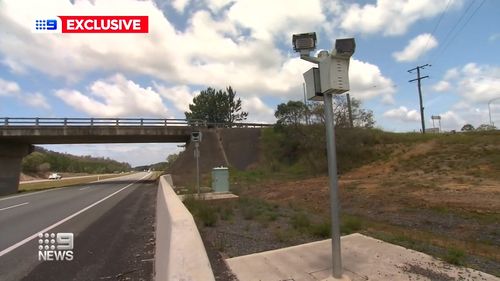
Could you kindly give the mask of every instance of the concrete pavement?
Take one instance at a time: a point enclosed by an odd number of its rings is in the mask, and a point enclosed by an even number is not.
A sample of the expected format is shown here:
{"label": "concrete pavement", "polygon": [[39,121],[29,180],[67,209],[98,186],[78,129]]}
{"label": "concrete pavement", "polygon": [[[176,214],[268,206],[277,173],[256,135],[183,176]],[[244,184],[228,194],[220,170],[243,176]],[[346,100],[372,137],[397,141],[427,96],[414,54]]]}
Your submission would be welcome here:
{"label": "concrete pavement", "polygon": [[[19,280],[33,272],[37,272],[38,279],[28,278],[27,280],[94,280],[85,276],[99,275],[98,260],[102,264],[110,261],[103,261],[101,256],[88,256],[89,252],[110,248],[121,253],[131,242],[117,243],[114,237],[119,237],[125,233],[112,233],[111,237],[105,235],[110,230],[118,230],[125,227],[117,223],[125,218],[131,221],[139,212],[139,207],[133,214],[127,214],[132,210],[126,207],[131,206],[140,198],[140,193],[133,196],[137,189],[147,186],[154,195],[146,205],[153,205],[152,213],[154,218],[154,199],[156,195],[156,183],[143,183],[150,177],[151,173],[140,173],[102,182],[0,198],[0,280]],[[71,261],[38,261],[38,247],[37,236],[38,232],[72,232],[75,236],[75,259]],[[115,226],[99,236],[110,237],[106,240],[97,235],[101,229],[105,229],[106,224]],[[54,272],[65,274],[65,278],[54,278]],[[127,205],[119,204],[126,200],[130,201]],[[120,255],[115,255],[112,259],[119,259]],[[138,227],[143,222],[139,218]],[[82,243],[89,247],[81,248]],[[132,221],[128,226],[136,224]],[[96,228],[96,224],[104,225]],[[113,212],[115,216],[108,216]],[[89,232],[89,227],[94,230]],[[45,279],[43,274],[48,274]],[[103,217],[109,217],[103,221]],[[120,210],[116,209],[121,206]]]}
{"label": "concrete pavement", "polygon": [[[373,280],[381,281],[394,280],[442,280],[446,281],[463,280],[499,281],[500,278],[472,269],[454,266],[443,262],[425,254],[359,234],[353,234],[342,237],[342,253],[344,274],[348,276],[352,281]],[[240,281],[277,281],[282,280],[309,281],[326,280],[331,274],[331,244],[330,239],[271,251],[227,259],[228,265]]]}

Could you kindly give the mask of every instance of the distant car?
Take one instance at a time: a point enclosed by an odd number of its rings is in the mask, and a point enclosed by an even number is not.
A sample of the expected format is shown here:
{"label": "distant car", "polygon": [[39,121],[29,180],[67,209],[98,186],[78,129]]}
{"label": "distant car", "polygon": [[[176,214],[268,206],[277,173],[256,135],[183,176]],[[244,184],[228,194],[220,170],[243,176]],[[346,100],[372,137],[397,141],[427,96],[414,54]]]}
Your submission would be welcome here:
{"label": "distant car", "polygon": [[49,175],[48,179],[54,180],[58,180],[62,178],[62,176],[56,173],[53,173]]}

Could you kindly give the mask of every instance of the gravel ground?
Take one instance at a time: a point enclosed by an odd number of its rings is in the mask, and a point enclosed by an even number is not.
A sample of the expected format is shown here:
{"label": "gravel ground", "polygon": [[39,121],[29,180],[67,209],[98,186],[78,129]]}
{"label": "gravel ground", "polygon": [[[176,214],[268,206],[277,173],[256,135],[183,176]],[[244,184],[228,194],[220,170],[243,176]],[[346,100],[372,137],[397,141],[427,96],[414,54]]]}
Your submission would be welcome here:
{"label": "gravel ground", "polygon": [[[268,214],[270,209],[275,218],[271,219],[261,214],[251,219],[245,219],[245,213],[240,205],[234,205],[233,212],[229,218],[221,219],[220,211],[218,215],[219,218],[214,226],[203,226],[203,222],[197,219],[198,226],[204,242],[216,279],[220,281],[230,281],[237,280],[225,263],[226,258],[234,257],[297,245],[323,239],[325,238],[311,236],[311,235],[302,229],[297,230],[290,224],[291,216],[298,211],[282,207],[272,206],[266,206]],[[263,206],[251,206],[259,209]]]}

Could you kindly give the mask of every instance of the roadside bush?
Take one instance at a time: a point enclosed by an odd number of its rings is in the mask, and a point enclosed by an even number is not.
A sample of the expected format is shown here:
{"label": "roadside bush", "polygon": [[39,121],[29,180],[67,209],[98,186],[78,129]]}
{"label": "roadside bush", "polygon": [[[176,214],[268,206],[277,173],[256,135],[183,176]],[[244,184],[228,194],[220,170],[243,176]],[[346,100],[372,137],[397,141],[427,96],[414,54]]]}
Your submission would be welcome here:
{"label": "roadside bush", "polygon": [[300,213],[295,213],[290,219],[290,223],[294,229],[304,229],[310,226],[311,224],[310,220],[307,214],[303,212],[298,212]]}
{"label": "roadside bush", "polygon": [[226,220],[226,221],[231,219],[232,218],[234,214],[233,207],[231,204],[230,206],[226,206],[221,209],[219,213],[220,219],[222,220]]}
{"label": "roadside bush", "polygon": [[186,207],[197,221],[201,222],[205,226],[211,227],[215,225],[217,221],[217,211],[215,207],[211,206],[205,201],[196,199],[193,195],[185,195],[183,202]]}
{"label": "roadside bush", "polygon": [[317,237],[323,238],[327,238],[331,236],[331,226],[330,222],[326,221],[320,223],[311,225],[310,232],[311,230],[311,234]]}
{"label": "roadside bush", "polygon": [[206,226],[210,227],[215,225],[217,221],[217,217],[216,210],[212,207],[210,207],[206,205],[205,205],[200,209],[199,208],[198,212],[197,216],[203,224],[205,226]]}
{"label": "roadside bush", "polygon": [[350,234],[359,231],[362,227],[362,223],[360,219],[352,216],[345,216],[342,221],[341,228],[341,232],[344,234]]}
{"label": "roadside bush", "polygon": [[465,252],[459,249],[455,248],[450,248],[444,258],[445,261],[452,264],[457,265],[464,265],[465,256]]}

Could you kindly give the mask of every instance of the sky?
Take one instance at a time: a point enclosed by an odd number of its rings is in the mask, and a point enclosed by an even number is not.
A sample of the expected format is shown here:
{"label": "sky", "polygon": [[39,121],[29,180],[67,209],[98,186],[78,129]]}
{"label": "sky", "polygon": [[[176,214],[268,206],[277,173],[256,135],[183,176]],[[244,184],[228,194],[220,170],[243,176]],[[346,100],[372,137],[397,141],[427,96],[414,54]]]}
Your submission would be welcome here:
{"label": "sky", "polygon": [[[407,71],[421,65],[432,65],[421,70],[422,76],[429,75],[422,83],[426,128],[433,127],[431,115],[440,115],[443,131],[458,130],[467,122],[475,126],[489,123],[488,102],[500,96],[500,0],[378,0],[364,1],[342,0],[118,0],[0,0],[0,117],[135,117],[182,118],[194,96],[207,87],[222,89],[230,85],[242,100],[244,110],[249,112],[248,122],[275,122],[274,112],[278,104],[292,100],[303,100],[303,73],[315,65],[298,58],[291,45],[292,34],[315,31],[318,38],[318,50],[331,50],[336,39],[354,37],[356,41],[356,50],[350,62],[350,95],[362,101],[362,107],[373,111],[377,127],[387,131],[419,131],[421,127],[417,84],[408,82],[417,75]],[[52,18],[59,15],[148,15],[150,32],[143,34],[39,34],[32,32],[35,18]],[[140,165],[164,161],[168,154],[180,151],[176,144],[101,144],[97,145],[47,145],[48,149],[81,155],[101,156]],[[489,103],[493,121],[500,125],[500,98]]]}

